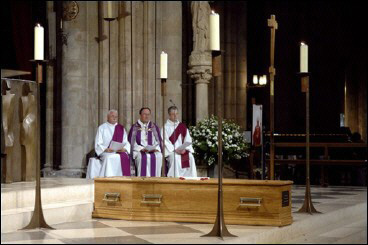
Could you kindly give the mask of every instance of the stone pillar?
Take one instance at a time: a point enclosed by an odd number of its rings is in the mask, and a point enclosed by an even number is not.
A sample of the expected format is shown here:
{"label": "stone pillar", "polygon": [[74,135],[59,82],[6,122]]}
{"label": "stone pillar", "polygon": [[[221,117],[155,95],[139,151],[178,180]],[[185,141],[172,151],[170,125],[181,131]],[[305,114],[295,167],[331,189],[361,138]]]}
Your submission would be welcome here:
{"label": "stone pillar", "polygon": [[97,2],[82,2],[78,2],[79,8],[79,13],[76,18],[70,21],[64,21],[63,26],[63,30],[66,35],[67,41],[63,48],[62,64],[63,68],[62,81],[62,133],[62,164],[60,167],[62,176],[81,177],[85,171],[86,154],[90,151],[93,146],[93,132],[97,127],[97,118],[93,115],[97,115],[97,104],[93,102],[97,99],[97,85],[96,87],[98,67],[97,62],[98,48],[94,39],[97,35],[97,17],[98,13]]}
{"label": "stone pillar", "polygon": [[212,61],[211,56],[209,52],[203,53],[192,53],[189,59],[189,66],[192,68],[187,73],[190,74],[191,78],[195,80],[196,88],[196,122],[208,117],[208,86],[212,77]]}
{"label": "stone pillar", "polygon": [[189,68],[188,73],[192,79],[194,79],[196,86],[196,122],[208,117],[208,85],[212,76],[212,62],[211,53],[207,50],[209,50],[209,16],[211,9],[207,1],[200,1],[196,2],[192,2],[191,6],[193,33],[193,50],[189,58]]}
{"label": "stone pillar", "polygon": [[[166,116],[164,117],[167,118],[167,108],[172,105],[169,100],[172,100],[178,108],[180,112],[182,111],[182,89],[181,85],[182,81],[182,3],[179,1],[165,1],[161,3],[161,36],[162,48],[168,55],[168,63],[169,61],[168,69],[167,90],[167,94],[165,104],[166,105],[165,112]],[[158,60],[158,70],[159,68],[159,55],[157,55]],[[179,114],[179,120],[181,120],[181,113]]]}
{"label": "stone pillar", "polygon": [[240,125],[242,129],[246,130],[247,124],[247,62],[247,28],[246,30],[247,22],[247,15],[245,14],[247,10],[247,3],[243,1],[241,5],[238,9],[240,18],[238,28],[236,32],[236,62],[236,86],[235,88],[236,96],[233,97],[236,99],[235,108],[236,106],[236,122]]}
{"label": "stone pillar", "polygon": [[155,2],[125,1],[120,3],[118,26],[118,76],[118,102],[119,120],[127,129],[138,119],[138,111],[143,106],[150,106],[152,113],[152,121],[154,121],[160,126],[162,126],[162,109],[161,82],[159,77],[160,65],[160,54],[163,50],[167,52],[169,56],[169,67],[167,85],[166,107],[170,105],[170,98],[181,110],[182,98],[182,87],[181,89],[182,76],[181,72],[182,66],[182,62],[181,58],[182,54],[182,9],[181,2],[167,2],[159,1]]}
{"label": "stone pillar", "polygon": [[360,62],[362,58],[357,55],[351,62],[346,72],[345,93],[345,126],[349,127],[352,133],[358,132],[360,134],[363,141],[367,142],[367,82],[367,76],[365,72],[361,72],[365,69],[364,63]]}
{"label": "stone pillar", "polygon": [[[53,168],[53,126],[54,128],[53,121],[53,94],[54,74],[54,70],[55,62],[46,66],[46,74],[47,78],[46,87],[46,155],[45,164],[43,170],[45,176],[49,175],[49,173]],[[53,9],[54,9],[54,2],[48,1],[47,4],[47,13],[49,36],[49,45],[48,49],[49,57],[48,59],[54,61],[56,57],[56,32],[55,27],[56,23],[56,14]]]}
{"label": "stone pillar", "polygon": [[132,1],[125,1],[121,3],[119,10],[119,15],[123,17],[119,19],[119,106],[118,110],[119,114],[119,122],[123,124],[125,128],[129,130],[131,126],[135,121],[135,117],[133,117],[132,99],[133,95],[132,90],[132,48],[131,50],[132,44],[132,5]]}

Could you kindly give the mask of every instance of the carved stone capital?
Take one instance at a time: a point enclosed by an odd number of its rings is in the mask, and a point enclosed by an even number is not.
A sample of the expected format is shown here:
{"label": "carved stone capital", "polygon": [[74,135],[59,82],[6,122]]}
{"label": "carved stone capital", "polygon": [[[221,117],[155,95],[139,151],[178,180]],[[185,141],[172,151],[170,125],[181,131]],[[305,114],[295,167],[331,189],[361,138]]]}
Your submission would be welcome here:
{"label": "carved stone capital", "polygon": [[189,59],[189,67],[198,66],[212,66],[212,57],[210,52],[197,52],[193,51],[190,56]]}
{"label": "carved stone capital", "polygon": [[209,83],[212,77],[212,62],[210,53],[206,52],[199,53],[195,52],[193,52],[190,57],[189,60],[189,65],[190,69],[187,72],[188,76],[189,74],[192,79],[194,79],[196,84],[199,83]]}

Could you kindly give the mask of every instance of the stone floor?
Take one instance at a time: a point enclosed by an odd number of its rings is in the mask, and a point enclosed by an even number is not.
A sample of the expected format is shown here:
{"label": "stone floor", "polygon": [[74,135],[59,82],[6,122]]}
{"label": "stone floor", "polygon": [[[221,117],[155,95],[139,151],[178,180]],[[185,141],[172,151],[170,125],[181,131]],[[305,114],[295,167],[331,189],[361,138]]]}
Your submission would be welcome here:
{"label": "stone floor", "polygon": [[215,237],[200,237],[210,231],[213,225],[209,224],[166,222],[153,222],[94,219],[81,222],[65,223],[54,225],[55,230],[38,230],[20,231],[1,234],[1,243],[76,243],[80,244],[107,243],[112,244],[119,243],[123,244],[132,243],[241,243],[356,243],[367,243],[367,187],[333,187],[324,188],[316,186],[312,186],[312,199],[317,210],[323,213],[314,215],[295,213],[302,205],[304,198],[304,186],[293,186],[292,193],[293,225],[282,227],[248,226],[238,225],[228,225],[228,230],[238,237],[220,239]]}
{"label": "stone floor", "polygon": [[[41,178],[41,194],[43,210],[46,221],[50,224],[56,224],[68,222],[76,222],[89,220],[93,211],[94,193],[94,184],[93,180],[80,179],[76,178]],[[1,232],[11,232],[16,231],[26,226],[30,221],[34,209],[35,199],[35,181],[31,182],[17,182],[9,184],[1,184]]]}

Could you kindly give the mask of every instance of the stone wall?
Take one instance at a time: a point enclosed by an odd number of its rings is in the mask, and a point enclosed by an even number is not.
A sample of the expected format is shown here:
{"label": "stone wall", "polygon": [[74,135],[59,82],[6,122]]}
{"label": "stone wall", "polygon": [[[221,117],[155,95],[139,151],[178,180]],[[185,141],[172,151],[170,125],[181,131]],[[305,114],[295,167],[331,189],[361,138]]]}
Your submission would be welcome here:
{"label": "stone wall", "polygon": [[[47,123],[46,169],[59,166],[61,171],[56,172],[52,170],[44,173],[48,175],[58,175],[78,177],[84,175],[86,164],[86,156],[94,147],[94,139],[98,125],[106,121],[106,115],[109,109],[116,109],[119,113],[119,121],[129,130],[131,126],[139,117],[138,110],[144,106],[149,106],[152,110],[152,120],[162,126],[162,109],[161,82],[159,78],[159,64],[160,54],[162,50],[168,53],[169,64],[167,88],[166,108],[170,99],[181,109],[182,100],[181,96],[182,58],[182,10],[181,2],[122,1],[118,3],[120,17],[110,22],[103,20],[102,2],[88,2],[78,1],[79,13],[76,18],[70,21],[63,21],[63,32],[67,41],[63,44],[62,63],[62,101],[60,106],[62,113],[62,155],[59,163],[52,163],[52,139],[49,135],[53,133],[52,118],[53,80],[52,69],[48,70],[46,119]],[[53,9],[49,3],[48,8],[48,19],[51,26],[55,24]],[[49,35],[49,50],[53,50],[54,46],[55,34],[51,31]],[[109,69],[109,55],[110,57],[110,72]]]}

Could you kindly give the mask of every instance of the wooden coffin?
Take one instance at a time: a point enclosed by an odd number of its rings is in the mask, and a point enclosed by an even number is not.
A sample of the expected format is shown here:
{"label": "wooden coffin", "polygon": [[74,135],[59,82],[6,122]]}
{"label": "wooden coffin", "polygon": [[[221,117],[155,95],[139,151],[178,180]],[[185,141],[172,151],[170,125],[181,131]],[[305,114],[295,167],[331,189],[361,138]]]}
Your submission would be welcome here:
{"label": "wooden coffin", "polygon": [[[95,197],[93,218],[104,218],[130,220],[190,222],[214,223],[217,213],[218,179],[200,180],[182,180],[174,178],[153,178],[131,177],[115,177],[111,178],[95,178]],[[239,179],[223,179],[223,207],[226,224],[262,225],[277,226],[284,226],[292,223],[291,208],[291,191],[292,181],[249,180]]]}

